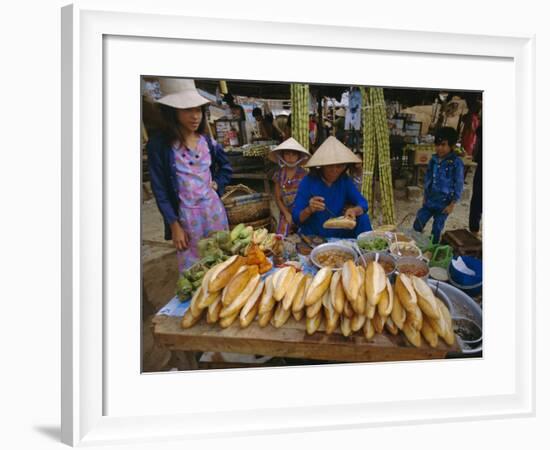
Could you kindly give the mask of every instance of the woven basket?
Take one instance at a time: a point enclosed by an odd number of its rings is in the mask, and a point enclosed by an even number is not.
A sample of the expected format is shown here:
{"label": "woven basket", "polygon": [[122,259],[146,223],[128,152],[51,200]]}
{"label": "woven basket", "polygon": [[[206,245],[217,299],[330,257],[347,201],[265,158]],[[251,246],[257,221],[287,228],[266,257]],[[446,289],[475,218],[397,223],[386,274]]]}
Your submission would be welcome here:
{"label": "woven basket", "polygon": [[[260,221],[270,218],[270,195],[263,193],[258,193],[243,184],[232,186],[228,186],[225,193],[221,198],[226,210],[228,220],[230,225]],[[243,191],[246,194],[242,195]]]}

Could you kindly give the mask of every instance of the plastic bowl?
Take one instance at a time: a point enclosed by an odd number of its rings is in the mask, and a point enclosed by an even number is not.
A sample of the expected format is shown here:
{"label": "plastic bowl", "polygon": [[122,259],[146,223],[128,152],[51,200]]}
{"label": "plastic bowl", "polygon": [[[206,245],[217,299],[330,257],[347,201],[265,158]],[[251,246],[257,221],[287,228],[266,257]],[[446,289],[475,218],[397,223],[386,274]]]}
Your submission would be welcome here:
{"label": "plastic bowl", "polygon": [[[482,290],[482,261],[476,258],[468,256],[461,256],[466,266],[474,271],[476,275],[467,275],[455,269],[452,263],[449,266],[449,276],[451,284],[472,297],[480,294]],[[455,261],[457,258],[453,258]]]}
{"label": "plastic bowl", "polygon": [[[310,255],[310,260],[319,268],[328,267],[319,262],[319,256],[329,251],[337,251],[351,255],[352,259],[356,264],[357,260],[357,255],[355,251],[351,248],[347,246],[341,244],[335,243],[326,243],[318,246],[313,249]],[[332,267],[333,270],[341,270],[341,267]]]}

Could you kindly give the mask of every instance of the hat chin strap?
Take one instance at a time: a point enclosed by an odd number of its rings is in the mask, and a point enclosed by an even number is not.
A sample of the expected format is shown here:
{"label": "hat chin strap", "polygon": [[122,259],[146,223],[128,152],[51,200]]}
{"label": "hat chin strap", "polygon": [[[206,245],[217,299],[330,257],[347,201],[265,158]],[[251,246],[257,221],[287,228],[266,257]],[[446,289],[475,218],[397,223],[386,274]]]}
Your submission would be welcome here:
{"label": "hat chin strap", "polygon": [[282,168],[282,167],[286,167],[293,168],[299,165],[305,158],[301,158],[294,163],[289,163],[285,161],[282,157],[283,156],[279,156],[278,159],[279,166]]}

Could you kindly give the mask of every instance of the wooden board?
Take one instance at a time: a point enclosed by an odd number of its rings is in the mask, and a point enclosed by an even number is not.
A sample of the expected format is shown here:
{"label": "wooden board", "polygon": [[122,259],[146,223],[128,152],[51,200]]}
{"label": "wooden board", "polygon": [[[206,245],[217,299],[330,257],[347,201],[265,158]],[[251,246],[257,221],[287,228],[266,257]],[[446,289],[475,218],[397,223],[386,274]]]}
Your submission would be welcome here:
{"label": "wooden board", "polygon": [[330,336],[322,332],[317,332],[310,336],[305,332],[305,322],[297,322],[291,317],[282,328],[276,329],[270,325],[261,329],[255,320],[248,328],[241,329],[237,319],[229,328],[223,329],[218,325],[208,325],[203,319],[190,329],[182,329],[180,325],[181,317],[156,316],[154,320],[153,334],[158,343],[171,350],[192,351],[212,351],[229,352],[344,362],[395,361],[403,360],[443,359],[448,352],[460,352],[459,346],[448,347],[441,339],[437,348],[431,348],[423,340],[423,345],[417,348],[408,343],[402,334],[395,336],[388,333],[377,335],[368,343],[361,330],[347,338],[336,332]]}

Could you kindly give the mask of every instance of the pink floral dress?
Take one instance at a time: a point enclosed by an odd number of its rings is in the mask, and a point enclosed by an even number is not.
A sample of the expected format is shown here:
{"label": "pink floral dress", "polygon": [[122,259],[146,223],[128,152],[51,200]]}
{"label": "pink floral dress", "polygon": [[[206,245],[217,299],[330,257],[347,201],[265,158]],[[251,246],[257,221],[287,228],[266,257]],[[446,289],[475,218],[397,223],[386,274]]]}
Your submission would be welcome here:
{"label": "pink floral dress", "polygon": [[224,206],[216,191],[211,186],[211,174],[210,170],[211,160],[210,153],[206,139],[201,135],[195,150],[177,144],[173,146],[179,191],[179,222],[189,238],[190,242],[187,250],[177,252],[178,266],[180,273],[195,263],[200,257],[198,251],[198,241],[213,231],[228,230],[228,221]]}
{"label": "pink floral dress", "polygon": [[[301,181],[307,174],[306,170],[298,166],[295,173],[292,177],[288,177],[288,169],[285,167],[278,169],[273,176],[273,181],[280,186],[282,201],[291,213],[292,211],[295,197],[298,190],[298,187]],[[280,212],[276,233],[286,236],[291,232],[291,227],[286,220],[283,214]]]}

